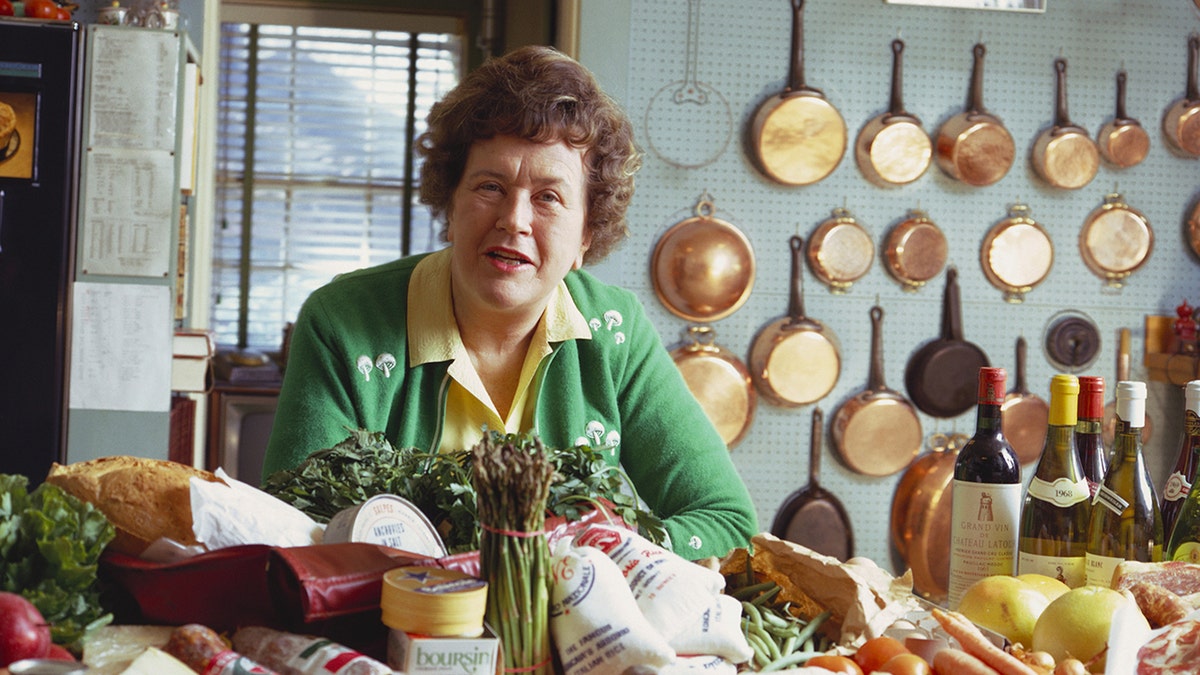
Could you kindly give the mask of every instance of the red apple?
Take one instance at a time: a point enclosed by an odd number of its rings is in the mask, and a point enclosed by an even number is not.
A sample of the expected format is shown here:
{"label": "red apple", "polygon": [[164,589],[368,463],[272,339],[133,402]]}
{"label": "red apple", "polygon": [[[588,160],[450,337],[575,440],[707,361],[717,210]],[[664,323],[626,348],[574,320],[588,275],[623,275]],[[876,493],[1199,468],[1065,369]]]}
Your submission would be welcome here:
{"label": "red apple", "polygon": [[53,660],[76,661],[77,660],[74,654],[66,648],[56,643],[51,643],[44,658]]}
{"label": "red apple", "polygon": [[0,16],[14,16],[15,10],[11,0],[0,0]]}
{"label": "red apple", "polygon": [[0,592],[0,667],[4,667],[13,662],[28,658],[43,658],[51,645],[50,628],[37,608],[24,597],[16,593]]}

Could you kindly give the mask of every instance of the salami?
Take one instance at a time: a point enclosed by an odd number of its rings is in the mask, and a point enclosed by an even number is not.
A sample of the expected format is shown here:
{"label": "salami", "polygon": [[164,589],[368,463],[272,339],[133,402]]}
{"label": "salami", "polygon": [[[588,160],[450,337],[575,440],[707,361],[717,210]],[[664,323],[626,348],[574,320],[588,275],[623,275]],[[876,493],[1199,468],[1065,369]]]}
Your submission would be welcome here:
{"label": "salami", "polygon": [[335,642],[323,638],[290,633],[259,626],[249,626],[238,629],[233,636],[233,645],[238,651],[284,675],[391,675],[392,669],[378,661]]}
{"label": "salami", "polygon": [[1112,587],[1117,590],[1129,588],[1138,581],[1150,582],[1163,587],[1177,595],[1187,595],[1200,592],[1200,564],[1178,561],[1156,562],[1124,561],[1118,564],[1113,576]]}
{"label": "salami", "polygon": [[263,675],[279,675],[273,671],[262,666],[241,654],[236,652],[213,630],[200,624],[188,624],[174,628],[163,651],[178,659],[194,671],[202,675],[240,675],[244,674]]}
{"label": "salami", "polygon": [[1129,585],[1129,590],[1152,628],[1159,628],[1175,622],[1187,616],[1191,609],[1181,597],[1157,584],[1144,581],[1139,581]]}
{"label": "salami", "polygon": [[1137,655],[1137,675],[1183,675],[1195,673],[1197,664],[1200,663],[1200,620],[1192,619],[1177,622],[1170,625],[1140,648]]}

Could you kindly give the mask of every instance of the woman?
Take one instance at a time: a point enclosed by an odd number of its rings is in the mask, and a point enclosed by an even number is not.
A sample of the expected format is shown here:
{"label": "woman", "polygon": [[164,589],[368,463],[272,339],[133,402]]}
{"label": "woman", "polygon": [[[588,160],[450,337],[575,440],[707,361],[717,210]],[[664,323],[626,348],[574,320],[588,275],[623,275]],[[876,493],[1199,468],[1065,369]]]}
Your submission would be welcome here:
{"label": "woman", "polygon": [[604,258],[628,233],[625,215],[640,160],[629,120],[580,64],[547,47],[528,47],[486,62],[432,108],[418,148],[423,155],[420,198],[445,225],[446,249],[343,275],[312,294],[299,314],[291,340],[287,369],[263,475],[296,465],[309,454],[345,439],[350,427],[384,432],[395,446],[450,450],[471,448],[480,440],[483,428],[537,433],[548,447],[567,447],[580,443],[606,448],[609,463],[623,466],[643,500],[664,522],[674,550],[689,558],[724,554],[758,531],[752,503],[723,442],[691,394],[635,295],[601,282],[580,267]]}

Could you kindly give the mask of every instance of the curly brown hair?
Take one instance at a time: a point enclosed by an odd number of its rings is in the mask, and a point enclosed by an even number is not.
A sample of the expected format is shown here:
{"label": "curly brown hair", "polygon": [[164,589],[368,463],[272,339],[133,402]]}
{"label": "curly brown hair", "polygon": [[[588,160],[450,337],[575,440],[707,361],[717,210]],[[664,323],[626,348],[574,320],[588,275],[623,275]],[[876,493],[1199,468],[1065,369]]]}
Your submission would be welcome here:
{"label": "curly brown hair", "polygon": [[586,221],[591,243],[583,258],[586,264],[600,261],[629,234],[626,212],[634,191],[634,175],[641,165],[641,153],[634,141],[632,123],[619,105],[601,90],[592,73],[575,60],[548,46],[527,46],[489,60],[469,74],[429,111],[426,130],[417,141],[418,152],[423,156],[419,200],[430,207],[434,217],[444,220],[474,142],[504,134],[539,142],[563,141],[585,150],[587,208]]}

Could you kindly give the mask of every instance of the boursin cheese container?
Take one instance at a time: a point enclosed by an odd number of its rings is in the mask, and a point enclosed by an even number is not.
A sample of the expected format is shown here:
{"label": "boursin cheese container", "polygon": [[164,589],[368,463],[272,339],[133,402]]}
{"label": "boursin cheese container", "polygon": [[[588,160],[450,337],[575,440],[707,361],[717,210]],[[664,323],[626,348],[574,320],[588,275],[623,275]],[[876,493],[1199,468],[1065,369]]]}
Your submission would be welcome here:
{"label": "boursin cheese container", "polygon": [[426,567],[408,566],[390,570],[384,575],[381,602],[381,620],[389,629],[387,643],[388,665],[411,675],[493,675],[501,670],[498,639],[484,623],[487,589],[485,581],[455,570]]}
{"label": "boursin cheese container", "polygon": [[434,527],[422,512],[414,504],[396,495],[383,494],[372,497],[360,505],[342,510],[332,518],[325,529],[323,541],[327,543],[360,542],[377,544],[432,558],[443,558],[448,554],[444,543]]}

